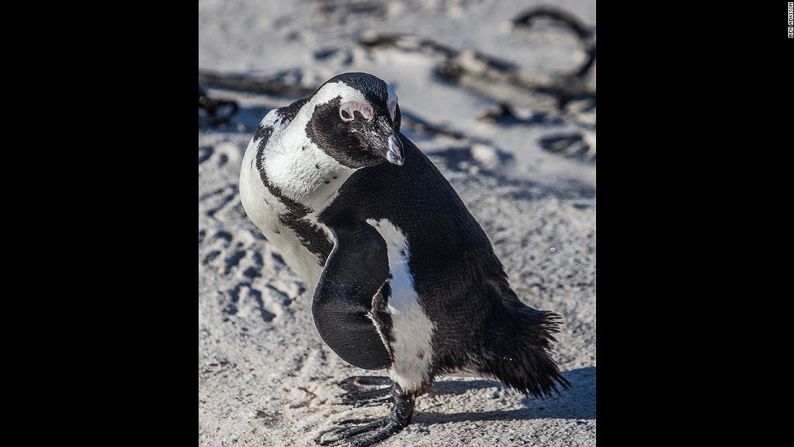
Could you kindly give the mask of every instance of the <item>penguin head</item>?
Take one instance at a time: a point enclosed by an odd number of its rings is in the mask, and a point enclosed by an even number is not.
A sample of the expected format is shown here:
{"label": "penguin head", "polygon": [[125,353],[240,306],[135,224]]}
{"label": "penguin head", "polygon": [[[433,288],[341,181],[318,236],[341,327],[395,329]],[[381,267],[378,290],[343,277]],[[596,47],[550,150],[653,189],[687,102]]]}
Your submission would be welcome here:
{"label": "penguin head", "polygon": [[306,126],[307,136],[320,148],[343,165],[352,168],[361,168],[387,162],[398,166],[403,164],[403,146],[399,136],[400,122],[400,113],[396,95],[391,87],[381,79],[366,73],[345,73],[336,76],[327,81],[314,93],[309,102],[310,117]]}

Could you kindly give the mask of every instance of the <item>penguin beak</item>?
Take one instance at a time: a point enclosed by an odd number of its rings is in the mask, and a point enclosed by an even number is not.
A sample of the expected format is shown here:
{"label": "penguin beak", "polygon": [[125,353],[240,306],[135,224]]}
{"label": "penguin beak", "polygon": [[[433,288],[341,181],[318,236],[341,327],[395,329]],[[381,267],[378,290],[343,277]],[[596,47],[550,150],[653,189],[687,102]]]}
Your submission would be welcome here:
{"label": "penguin beak", "polygon": [[388,148],[386,156],[387,161],[393,164],[400,166],[404,163],[403,154],[403,147],[401,142],[396,135],[392,134],[388,139]]}
{"label": "penguin beak", "polygon": [[404,163],[403,152],[403,146],[396,131],[393,128],[386,117],[378,117],[373,122],[372,128],[364,135],[373,152],[384,158],[390,163],[400,166]]}

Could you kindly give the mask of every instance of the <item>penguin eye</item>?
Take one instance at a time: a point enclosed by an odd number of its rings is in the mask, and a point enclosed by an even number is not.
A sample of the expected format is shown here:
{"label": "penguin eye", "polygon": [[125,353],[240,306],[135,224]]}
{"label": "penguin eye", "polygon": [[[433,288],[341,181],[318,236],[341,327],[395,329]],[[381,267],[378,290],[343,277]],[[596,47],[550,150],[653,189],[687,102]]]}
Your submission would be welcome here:
{"label": "penguin eye", "polygon": [[355,114],[359,113],[364,119],[371,120],[373,116],[372,107],[365,103],[357,101],[349,101],[344,103],[340,106],[339,113],[341,119],[348,122],[354,120]]}

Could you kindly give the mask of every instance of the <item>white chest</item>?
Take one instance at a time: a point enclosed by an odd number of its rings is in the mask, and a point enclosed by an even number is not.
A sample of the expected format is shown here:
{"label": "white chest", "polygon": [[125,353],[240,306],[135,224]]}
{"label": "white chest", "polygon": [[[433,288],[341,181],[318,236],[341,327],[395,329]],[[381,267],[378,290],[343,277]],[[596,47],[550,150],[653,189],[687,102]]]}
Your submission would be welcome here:
{"label": "white chest", "polygon": [[[240,191],[242,205],[251,220],[274,246],[292,270],[296,272],[306,283],[311,295],[322,272],[321,258],[305,247],[293,226],[285,221],[284,216],[295,216],[296,204],[309,213],[300,217],[325,233],[325,237],[332,242],[332,235],[325,227],[316,221],[316,216],[331,203],[338,193],[338,189],[354,171],[340,165],[311,143],[296,147],[287,147],[283,144],[284,138],[283,129],[276,125],[265,147],[260,150],[258,140],[252,140],[247,149],[241,166]],[[266,185],[259,167],[264,170]]]}
{"label": "white chest", "polygon": [[390,346],[395,362],[389,370],[389,376],[405,390],[418,390],[428,382],[430,365],[432,360],[432,346],[433,324],[427,316],[420,302],[409,266],[410,248],[403,233],[387,219],[371,220],[366,221],[377,230],[387,243],[390,277],[389,283],[391,291],[388,301],[387,309],[391,316],[391,337],[393,341]]}

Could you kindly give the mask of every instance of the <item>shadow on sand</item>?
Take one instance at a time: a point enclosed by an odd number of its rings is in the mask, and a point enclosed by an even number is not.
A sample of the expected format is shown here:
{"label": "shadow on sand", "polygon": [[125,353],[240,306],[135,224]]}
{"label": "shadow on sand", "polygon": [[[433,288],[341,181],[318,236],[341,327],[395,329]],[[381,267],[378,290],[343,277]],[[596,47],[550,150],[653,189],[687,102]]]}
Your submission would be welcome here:
{"label": "shadow on sand", "polygon": [[[503,411],[466,412],[456,413],[430,412],[417,412],[416,422],[429,425],[468,421],[517,420],[542,419],[595,419],[596,396],[595,389],[596,367],[587,367],[564,372],[563,376],[570,381],[572,387],[568,390],[563,390],[560,395],[550,399],[537,399],[527,396],[523,401],[523,408]],[[473,389],[497,388],[506,388],[502,383],[486,380],[462,381],[448,380],[434,383],[433,392],[438,395],[453,394],[462,394]]]}

